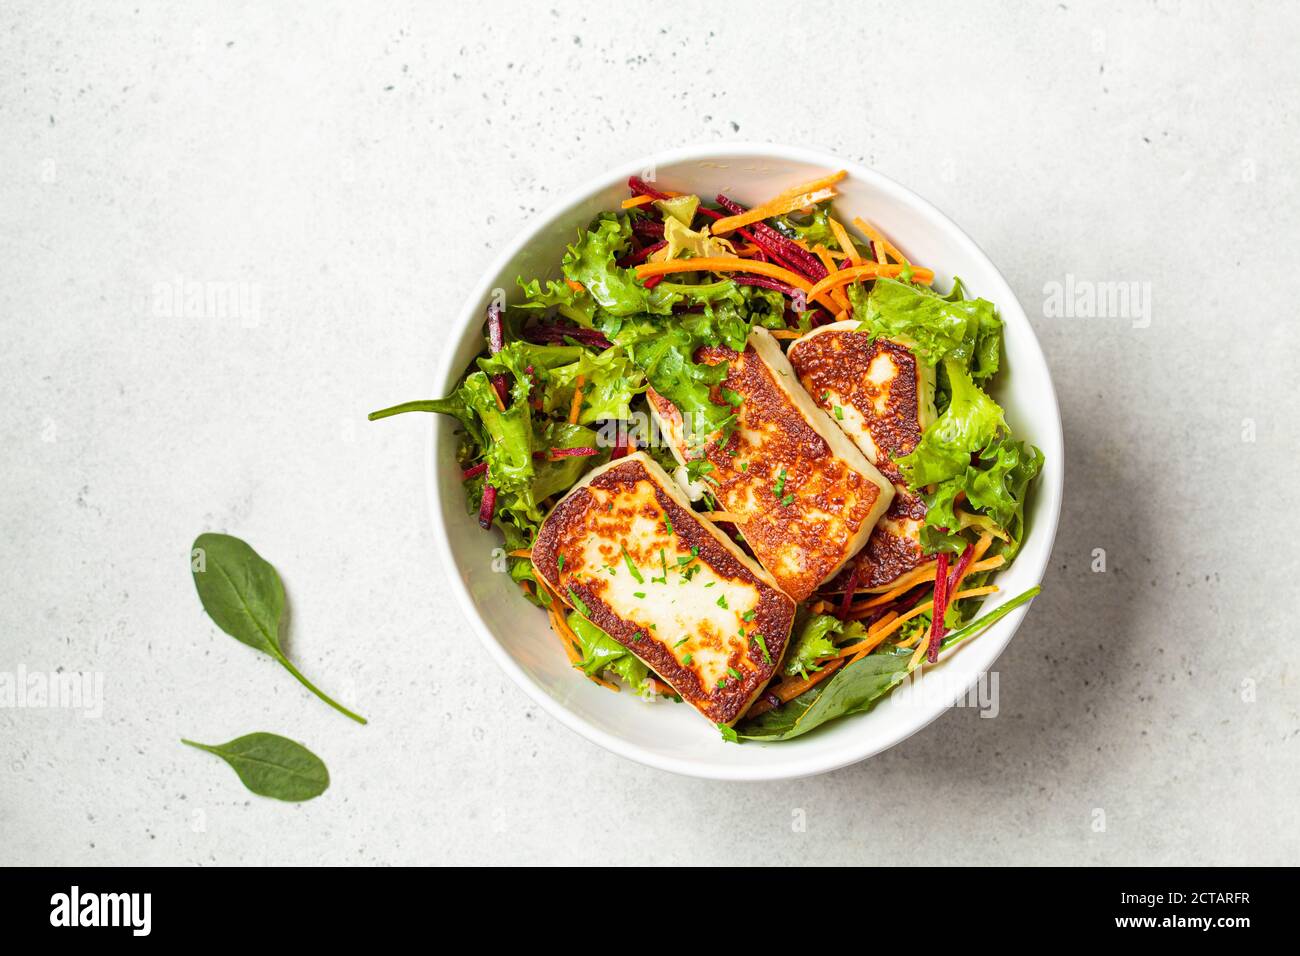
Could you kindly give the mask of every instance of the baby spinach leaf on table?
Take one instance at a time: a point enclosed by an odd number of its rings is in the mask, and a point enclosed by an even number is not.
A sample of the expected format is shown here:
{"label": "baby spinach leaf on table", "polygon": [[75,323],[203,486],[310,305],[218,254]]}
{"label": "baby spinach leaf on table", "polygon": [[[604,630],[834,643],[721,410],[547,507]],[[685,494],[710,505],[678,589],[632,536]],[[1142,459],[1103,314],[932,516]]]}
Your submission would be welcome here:
{"label": "baby spinach leaf on table", "polygon": [[182,743],[218,755],[231,766],[248,789],[259,795],[292,802],[309,800],[323,793],[330,783],[326,765],[306,747],[290,739],[272,733],[256,732],[223,744],[209,745],[182,738]]}
{"label": "baby spinach leaf on table", "polygon": [[[886,647],[842,668],[829,679],[789,702],[742,724],[737,729],[740,738],[776,742],[797,737],[833,719],[867,710],[906,676],[912,649]],[[1040,593],[1041,587],[1035,586],[949,634],[941,645],[946,649],[977,634]]]}
{"label": "baby spinach leaf on table", "polygon": [[312,684],[286,657],[280,645],[279,632],[285,597],[282,582],[275,568],[242,539],[223,534],[203,533],[193,543],[192,575],[203,607],[216,624],[230,636],[274,658],[308,689],[326,703],[357,722],[365,724],[366,720],[333,700]]}

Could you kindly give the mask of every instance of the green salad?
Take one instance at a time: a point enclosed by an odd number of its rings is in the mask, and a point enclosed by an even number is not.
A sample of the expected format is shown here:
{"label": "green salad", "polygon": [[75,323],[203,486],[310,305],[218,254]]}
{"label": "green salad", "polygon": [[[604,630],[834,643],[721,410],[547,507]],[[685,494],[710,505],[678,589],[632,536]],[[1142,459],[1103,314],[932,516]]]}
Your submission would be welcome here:
{"label": "green salad", "polygon": [[[448,396],[374,411],[371,420],[416,410],[451,416],[458,426],[456,459],[469,511],[484,529],[503,536],[508,570],[525,600],[545,612],[573,669],[603,687],[688,702],[716,722],[724,740],[786,741],[842,716],[865,711],[902,681],[1038,593],[1036,587],[979,613],[1025,538],[1025,500],[1043,466],[1043,453],[1011,434],[1003,410],[987,390],[1003,366],[1003,324],[993,303],[971,295],[957,278],[941,293],[930,270],[909,260],[874,225],[840,216],[834,204],[843,171],[786,189],[750,208],[723,194],[707,200],[632,177],[627,201],[596,216],[565,250],[551,276],[520,276],[517,292],[486,304],[482,350]],[[796,604],[789,632],[731,648],[686,627],[670,634],[639,627],[630,639],[592,621],[602,617],[572,589],[555,584],[567,556],[535,554],[540,528],[559,503],[598,468],[640,452],[662,467],[698,519]],[[835,489],[819,488],[818,511],[809,504],[813,477],[775,441],[771,474],[761,480],[729,465],[719,449],[765,449],[736,362],[753,361],[755,339],[780,345],[767,364],[791,395],[791,411],[832,442],[855,475],[869,473],[882,496],[869,524],[856,528],[853,515],[827,515]],[[631,538],[606,543],[607,574],[653,575],[653,564],[635,561]],[[675,557],[686,584],[700,555],[684,548],[679,555],[662,555],[665,584]],[[776,552],[758,533],[786,519],[794,530]],[[700,667],[707,657],[727,669],[705,688]],[[701,700],[731,692],[724,719]],[[782,577],[797,565],[816,579]]]}

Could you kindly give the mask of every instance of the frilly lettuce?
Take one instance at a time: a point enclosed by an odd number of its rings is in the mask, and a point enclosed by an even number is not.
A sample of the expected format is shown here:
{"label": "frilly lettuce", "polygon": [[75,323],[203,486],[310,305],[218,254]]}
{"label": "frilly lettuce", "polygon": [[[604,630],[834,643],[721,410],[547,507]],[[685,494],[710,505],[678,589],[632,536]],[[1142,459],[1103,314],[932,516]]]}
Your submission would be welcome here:
{"label": "frilly lettuce", "polygon": [[861,329],[877,336],[905,338],[915,344],[914,351],[925,362],[936,365],[948,358],[960,362],[978,382],[989,378],[998,370],[1002,331],[1002,323],[992,303],[984,299],[964,300],[961,282],[957,280],[949,296],[941,296],[925,288],[882,276],[875,280],[869,293],[858,283],[849,288],[849,297]]}
{"label": "frilly lettuce", "polygon": [[629,249],[631,235],[631,226],[628,217],[611,213],[604,213],[597,217],[574,245],[569,246],[562,260],[562,271],[566,278],[581,284],[599,307],[611,315],[626,316],[641,313],[665,315],[672,312],[673,299],[657,289],[649,290],[637,279],[633,269],[618,266],[617,259]]}

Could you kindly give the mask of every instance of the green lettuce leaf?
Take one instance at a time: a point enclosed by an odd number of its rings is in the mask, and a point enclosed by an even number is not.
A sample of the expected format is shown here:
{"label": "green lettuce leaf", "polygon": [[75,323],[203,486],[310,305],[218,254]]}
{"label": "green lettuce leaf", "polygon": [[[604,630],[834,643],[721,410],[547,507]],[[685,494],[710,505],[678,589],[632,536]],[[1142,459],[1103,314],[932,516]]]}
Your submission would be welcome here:
{"label": "green lettuce leaf", "polygon": [[970,463],[970,456],[988,446],[1005,426],[1002,409],[973,380],[959,360],[950,358],[943,361],[950,389],[950,398],[947,408],[925,432],[914,451],[895,460],[911,488],[917,488],[963,475]]}
{"label": "green lettuce leaf", "polygon": [[821,244],[829,248],[838,248],[838,244],[829,224],[830,212],[830,203],[824,203],[815,207],[811,216],[796,218],[790,215],[774,217],[775,228],[789,238],[800,241],[810,246]]}
{"label": "green lettuce leaf", "polygon": [[562,269],[566,278],[582,284],[587,292],[603,310],[614,316],[626,316],[641,313],[666,315],[672,312],[673,297],[657,289],[647,290],[636,277],[633,269],[619,267],[616,260],[626,252],[630,245],[631,227],[628,217],[610,213],[602,213],[581,236],[576,244],[569,246],[563,258]]}
{"label": "green lettuce leaf", "polygon": [[941,296],[922,286],[884,277],[874,280],[869,294],[862,284],[853,283],[848,292],[855,316],[860,320],[860,328],[875,336],[896,337],[909,341],[917,355],[929,365],[952,360],[960,362],[977,382],[991,377],[998,369],[1003,325],[992,303],[983,299],[966,300],[960,280],[956,281],[948,297]]}
{"label": "green lettuce leaf", "polygon": [[610,673],[622,679],[639,693],[648,693],[649,668],[642,661],[606,633],[576,611],[571,611],[566,620],[581,644],[582,659],[577,666],[590,676],[602,676]]}
{"label": "green lettuce leaf", "polygon": [[665,223],[669,217],[688,228],[692,223],[700,203],[700,196],[692,194],[688,194],[661,200],[656,200],[653,204],[664,215]]}
{"label": "green lettuce leaf", "polygon": [[[810,673],[822,669],[817,664],[818,659],[834,653],[836,645],[833,637],[852,634],[846,628],[846,623],[830,614],[816,614],[808,617],[802,624],[798,636],[791,644],[784,661],[783,670],[785,675],[807,677]],[[847,625],[849,629],[855,625]]]}
{"label": "green lettuce leaf", "polygon": [[623,349],[611,348],[597,353],[582,348],[576,361],[549,369],[543,392],[543,409],[549,413],[566,414],[572,402],[578,376],[583,376],[582,401],[578,421],[583,424],[608,419],[628,419],[631,414],[629,403],[646,388],[644,376]]}
{"label": "green lettuce leaf", "polygon": [[537,279],[526,282],[520,277],[518,283],[524,293],[525,301],[514,306],[514,310],[545,311],[553,308],[560,314],[587,328],[592,328],[596,312],[596,301],[584,290],[575,290],[565,282],[554,280],[547,280],[544,285]]}
{"label": "green lettuce leaf", "polygon": [[534,470],[532,457],[533,445],[532,419],[527,402],[528,382],[517,380],[511,390],[512,402],[504,412],[498,407],[495,391],[487,374],[481,370],[468,375],[461,390],[466,402],[482,422],[485,436],[484,452],[492,482],[498,491],[498,511],[502,504],[502,495],[507,499],[511,510],[518,510],[531,521],[540,521],[541,517],[531,493]]}

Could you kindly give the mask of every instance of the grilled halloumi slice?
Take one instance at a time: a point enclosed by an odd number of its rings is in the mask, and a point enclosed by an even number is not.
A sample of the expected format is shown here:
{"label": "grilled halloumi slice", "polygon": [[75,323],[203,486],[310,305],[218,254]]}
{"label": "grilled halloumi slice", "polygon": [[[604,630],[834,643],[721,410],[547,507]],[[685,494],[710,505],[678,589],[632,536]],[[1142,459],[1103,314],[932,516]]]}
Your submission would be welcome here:
{"label": "grilled halloumi slice", "polygon": [[917,359],[910,343],[903,339],[877,338],[859,330],[856,320],[823,325],[791,344],[787,355],[805,389],[894,485],[896,497],[870,538],[858,564],[858,584],[864,588],[885,585],[920,564],[924,557],[920,542],[920,530],[926,513],[924,503],[907,486],[894,460],[913,451],[924,429],[934,421],[935,368]]}
{"label": "grilled halloumi slice", "polygon": [[766,572],[711,523],[697,516],[672,478],[645,453],[639,452],[594,469],[557,503],[541,525],[531,553],[536,572],[550,590],[641,659],[688,702],[713,722],[729,725],[742,716],[776,672],[789,640],[796,605]]}
{"label": "grilled halloumi slice", "polygon": [[894,488],[813,402],[801,385],[777,342],[766,330],[755,328],[741,354],[724,347],[702,348],[695,359],[708,364],[729,363],[722,387],[740,395],[735,429],[721,445],[716,433],[689,449],[690,437],[676,406],[650,388],[647,392],[648,403],[678,462],[703,454],[712,468],[707,474],[709,491],[734,520],[750,549],[786,593],[799,602],[832,577],[865,545],[874,526],[890,505]]}

